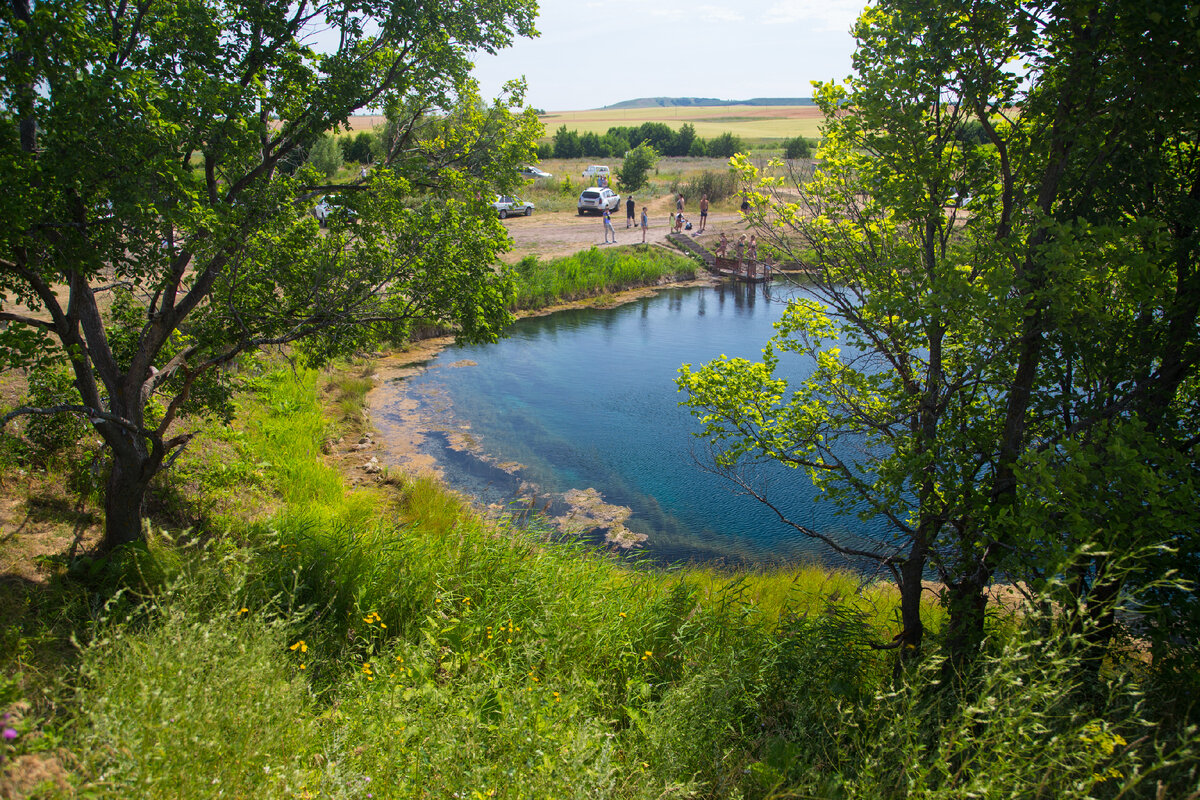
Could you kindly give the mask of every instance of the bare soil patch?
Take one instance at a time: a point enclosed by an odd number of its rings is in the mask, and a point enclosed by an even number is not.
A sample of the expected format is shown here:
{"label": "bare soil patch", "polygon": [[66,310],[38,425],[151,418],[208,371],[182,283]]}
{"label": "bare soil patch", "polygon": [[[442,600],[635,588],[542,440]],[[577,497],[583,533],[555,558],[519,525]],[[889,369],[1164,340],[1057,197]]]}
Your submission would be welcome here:
{"label": "bare soil patch", "polygon": [[[506,262],[513,263],[528,255],[549,258],[563,257],[593,247],[604,247],[604,234],[602,217],[593,215],[580,216],[574,213],[558,212],[535,213],[531,216],[511,218],[504,223],[513,241],[513,249],[503,257]],[[646,243],[666,246],[667,236],[670,231],[668,217],[674,210],[674,200],[668,195],[645,203],[650,222],[646,238]],[[714,235],[723,229],[733,238],[744,229],[738,212],[715,212],[710,210],[705,236]],[[627,228],[624,207],[617,213],[613,213],[612,219],[618,245],[642,244],[642,231],[635,227]],[[685,218],[693,224],[692,234],[696,234],[699,227],[699,212],[693,201],[690,208],[685,208]],[[639,220],[642,203],[637,204],[637,213]]]}

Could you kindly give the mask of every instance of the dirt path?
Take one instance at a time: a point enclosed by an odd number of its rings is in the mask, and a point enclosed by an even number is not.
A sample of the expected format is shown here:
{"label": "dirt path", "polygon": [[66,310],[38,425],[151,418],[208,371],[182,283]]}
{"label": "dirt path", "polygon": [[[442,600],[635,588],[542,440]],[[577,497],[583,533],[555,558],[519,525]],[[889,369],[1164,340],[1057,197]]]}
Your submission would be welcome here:
{"label": "dirt path", "polygon": [[[604,237],[602,217],[594,215],[580,216],[573,212],[536,212],[531,216],[506,219],[504,223],[514,243],[513,250],[504,257],[505,262],[514,263],[526,255],[535,255],[541,258],[550,258],[566,256],[593,246],[603,246]],[[647,203],[650,223],[647,233],[647,243],[665,244],[669,229],[668,214],[674,209],[669,197],[663,197]],[[743,229],[737,211],[720,213],[710,211],[705,237],[724,229],[730,235]],[[624,207],[618,212],[611,215],[618,245],[642,243],[641,230],[636,228],[627,229]],[[693,202],[691,208],[685,209],[685,217],[698,228],[699,214]],[[640,203],[637,212],[640,219]]]}

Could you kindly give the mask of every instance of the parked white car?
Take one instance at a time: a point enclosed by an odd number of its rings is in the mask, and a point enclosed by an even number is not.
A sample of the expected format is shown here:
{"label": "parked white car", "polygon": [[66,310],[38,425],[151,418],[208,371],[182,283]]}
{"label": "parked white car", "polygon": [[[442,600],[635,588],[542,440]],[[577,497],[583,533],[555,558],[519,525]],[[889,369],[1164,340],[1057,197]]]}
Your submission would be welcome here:
{"label": "parked white car", "polygon": [[533,213],[535,207],[533,203],[521,200],[517,198],[506,196],[497,196],[492,205],[497,212],[500,219],[504,219],[510,216],[518,215],[529,216]]}
{"label": "parked white car", "polygon": [[606,165],[590,165],[583,171],[582,176],[585,177],[597,177],[604,176],[606,179],[610,177],[610,168]]}
{"label": "parked white car", "polygon": [[619,210],[621,199],[620,195],[608,188],[596,187],[590,187],[582,192],[578,201],[578,212],[581,216],[586,211],[602,213],[606,208],[611,211]]}
{"label": "parked white car", "polygon": [[544,171],[534,166],[530,165],[523,168],[520,173],[523,177],[531,179],[542,178],[551,178],[552,174]]}
{"label": "parked white car", "polygon": [[343,221],[354,221],[358,214],[351,209],[344,206],[337,197],[327,197],[322,198],[313,209],[313,214],[318,220],[321,227],[327,226],[330,221],[336,219]]}

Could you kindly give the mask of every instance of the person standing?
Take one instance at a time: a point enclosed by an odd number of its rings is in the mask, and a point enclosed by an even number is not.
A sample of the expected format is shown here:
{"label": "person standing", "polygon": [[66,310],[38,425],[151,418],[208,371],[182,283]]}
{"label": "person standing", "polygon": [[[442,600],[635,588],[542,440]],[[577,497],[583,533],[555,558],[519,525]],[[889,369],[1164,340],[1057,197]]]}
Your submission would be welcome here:
{"label": "person standing", "polygon": [[684,197],[682,193],[678,193],[676,203],[676,209],[677,215],[682,215],[684,208],[685,204]]}
{"label": "person standing", "polygon": [[699,204],[700,214],[700,219],[697,234],[703,233],[705,229],[709,205],[709,201],[706,194],[703,194]]}
{"label": "person standing", "polygon": [[606,207],[603,212],[603,220],[605,239],[604,243],[609,243],[609,235],[611,232],[612,238],[611,243],[616,243],[615,230],[612,225],[611,220],[611,211]]}
{"label": "person standing", "polygon": [[715,254],[722,258],[726,258],[729,241],[725,232],[721,232],[719,241],[716,248]]}
{"label": "person standing", "polygon": [[646,239],[649,221],[647,208],[643,205],[640,221],[640,228],[641,226],[643,236],[642,243],[646,243]]}
{"label": "person standing", "polygon": [[635,211],[636,209],[634,196],[630,195],[626,202],[627,220],[627,229],[636,225],[635,220]]}

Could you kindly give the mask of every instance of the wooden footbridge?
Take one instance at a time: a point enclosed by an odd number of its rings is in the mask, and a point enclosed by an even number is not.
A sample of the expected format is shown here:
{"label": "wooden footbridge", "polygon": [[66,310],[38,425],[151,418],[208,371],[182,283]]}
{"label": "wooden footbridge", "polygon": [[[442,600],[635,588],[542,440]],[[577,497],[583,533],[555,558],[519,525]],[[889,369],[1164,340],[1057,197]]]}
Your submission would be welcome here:
{"label": "wooden footbridge", "polygon": [[720,257],[715,255],[689,235],[680,233],[669,233],[666,239],[685,252],[696,256],[703,260],[710,273],[746,282],[759,283],[771,280],[771,266],[762,261]]}

